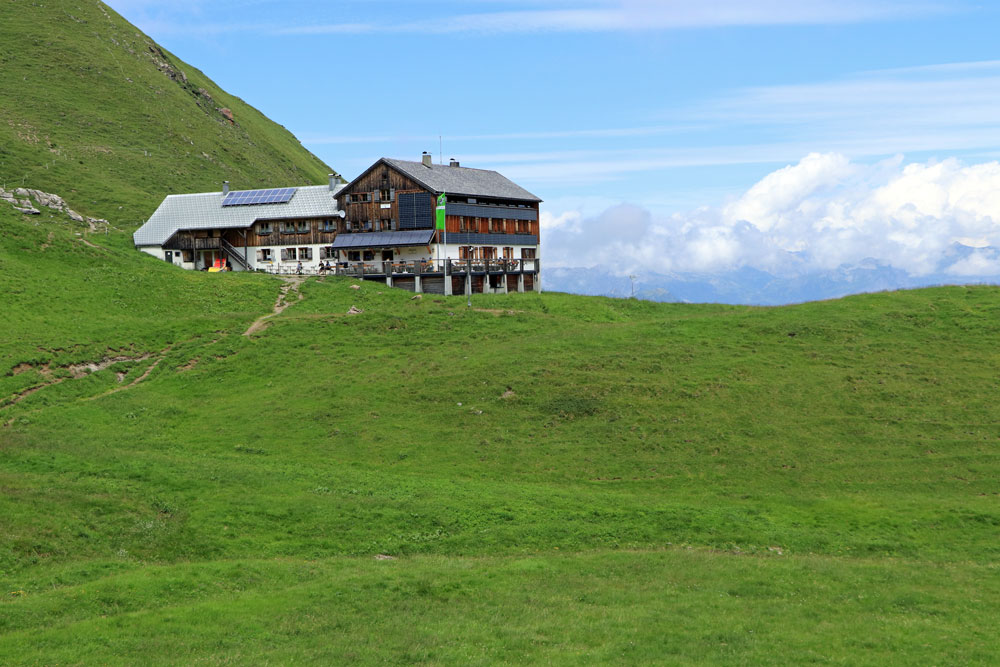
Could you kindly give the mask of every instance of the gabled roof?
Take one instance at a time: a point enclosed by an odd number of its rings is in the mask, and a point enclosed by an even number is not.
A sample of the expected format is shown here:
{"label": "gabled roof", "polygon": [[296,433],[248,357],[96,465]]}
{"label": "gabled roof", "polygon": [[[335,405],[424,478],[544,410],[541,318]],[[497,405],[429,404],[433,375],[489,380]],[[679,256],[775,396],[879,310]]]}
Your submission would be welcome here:
{"label": "gabled roof", "polygon": [[407,176],[436,194],[443,193],[480,197],[487,197],[535,202],[542,202],[539,198],[495,171],[435,164],[428,166],[420,162],[402,160],[383,157],[361,175],[345,187],[349,188],[380,164],[386,164]]}
{"label": "gabled roof", "polygon": [[248,228],[257,220],[291,219],[317,217],[335,217],[339,209],[334,195],[344,186],[338,186],[331,192],[329,185],[298,187],[289,202],[281,203],[222,207],[223,192],[172,195],[168,195],[147,222],[133,234],[135,246],[163,245],[176,231],[200,229]]}

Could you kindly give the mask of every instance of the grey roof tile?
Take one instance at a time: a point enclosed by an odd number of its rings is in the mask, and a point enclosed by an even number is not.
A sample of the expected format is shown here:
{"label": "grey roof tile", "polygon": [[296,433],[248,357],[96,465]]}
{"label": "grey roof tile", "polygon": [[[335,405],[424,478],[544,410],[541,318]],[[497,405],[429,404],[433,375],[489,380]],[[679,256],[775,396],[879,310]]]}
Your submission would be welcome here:
{"label": "grey roof tile", "polygon": [[437,193],[461,194],[476,197],[490,197],[514,199],[537,202],[542,200],[495,171],[435,164],[428,167],[421,162],[417,162],[388,158],[382,158],[385,162],[405,174]]}
{"label": "grey roof tile", "polygon": [[332,193],[328,185],[298,187],[290,202],[284,203],[222,207],[223,192],[168,195],[147,222],[134,233],[134,242],[136,246],[162,245],[178,230],[246,228],[258,220],[290,219],[312,217],[332,217],[337,215],[338,208],[335,196],[343,186],[338,186]]}

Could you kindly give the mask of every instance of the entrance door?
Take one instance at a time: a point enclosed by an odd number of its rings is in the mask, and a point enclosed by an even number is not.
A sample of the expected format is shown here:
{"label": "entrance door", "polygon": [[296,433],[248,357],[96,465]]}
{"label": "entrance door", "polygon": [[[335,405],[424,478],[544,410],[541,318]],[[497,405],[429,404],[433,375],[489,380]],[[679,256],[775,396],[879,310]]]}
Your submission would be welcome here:
{"label": "entrance door", "polygon": [[164,260],[169,263],[173,263],[173,252],[168,250],[164,252]]}

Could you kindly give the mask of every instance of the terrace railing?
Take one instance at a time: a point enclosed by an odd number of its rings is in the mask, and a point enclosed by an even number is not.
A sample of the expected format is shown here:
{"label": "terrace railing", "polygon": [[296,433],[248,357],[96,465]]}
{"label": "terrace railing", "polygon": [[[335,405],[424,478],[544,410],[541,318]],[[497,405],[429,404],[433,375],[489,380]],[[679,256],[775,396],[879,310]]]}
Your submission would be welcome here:
{"label": "terrace railing", "polygon": [[304,267],[300,273],[297,269],[297,263],[275,263],[266,267],[258,265],[256,270],[275,274],[330,275],[338,275],[354,277],[397,277],[421,275],[455,275],[462,276],[471,274],[538,273],[538,259],[506,259],[470,260],[445,259],[441,260],[370,261],[364,262],[345,262],[331,263],[331,270],[321,271],[313,267]]}

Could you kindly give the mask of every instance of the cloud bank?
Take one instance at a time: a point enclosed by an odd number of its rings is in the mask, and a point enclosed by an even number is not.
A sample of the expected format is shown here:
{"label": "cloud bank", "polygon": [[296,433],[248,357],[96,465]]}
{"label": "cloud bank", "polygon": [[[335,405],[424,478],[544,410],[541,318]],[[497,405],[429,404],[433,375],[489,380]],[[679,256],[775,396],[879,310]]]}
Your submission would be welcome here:
{"label": "cloud bank", "polygon": [[623,203],[589,219],[571,211],[558,216],[542,211],[542,242],[548,267],[603,267],[621,275],[635,271],[717,273],[748,267],[783,276],[810,273],[874,260],[916,276],[944,273],[957,279],[1000,275],[1000,162],[966,165],[955,159],[905,164],[901,156],[873,164],[859,164],[838,153],[810,154],[797,163],[768,174],[738,198],[720,207],[705,207],[656,219],[647,209]]}

